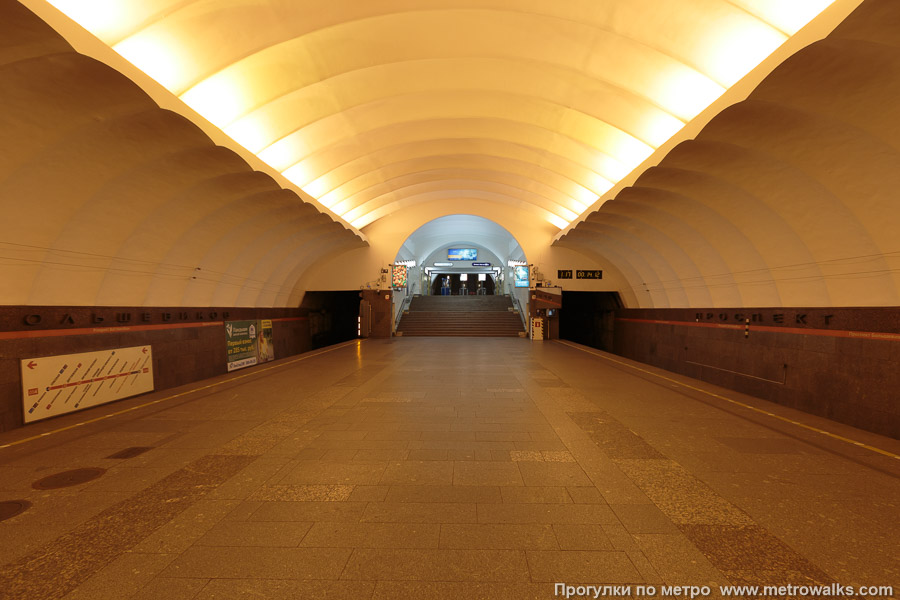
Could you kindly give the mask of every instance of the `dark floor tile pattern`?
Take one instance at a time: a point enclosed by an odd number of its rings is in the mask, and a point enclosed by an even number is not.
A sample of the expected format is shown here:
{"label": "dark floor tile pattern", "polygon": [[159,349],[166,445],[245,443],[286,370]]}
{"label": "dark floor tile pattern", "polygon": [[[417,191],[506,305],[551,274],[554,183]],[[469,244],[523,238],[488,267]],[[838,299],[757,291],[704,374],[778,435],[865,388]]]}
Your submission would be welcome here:
{"label": "dark floor tile pattern", "polygon": [[665,457],[642,438],[603,411],[591,412],[568,413],[569,417],[585,431],[609,458],[634,459],[661,459]]}
{"label": "dark floor tile pattern", "polygon": [[115,558],[149,535],[249,464],[252,459],[244,456],[226,456],[208,455],[175,472],[128,499],[113,506],[24,558],[5,566],[0,574],[0,586],[4,600],[49,600],[62,597],[85,581]]}
{"label": "dark floor tile pattern", "polygon": [[[762,585],[773,582],[804,584],[825,584],[834,581],[827,574],[763,528],[691,475],[675,462],[668,459],[640,437],[608,414],[601,412],[567,413],[589,436],[649,496],[680,530],[733,584]],[[759,446],[740,440],[733,444],[742,451],[753,450]],[[798,444],[791,442],[779,446],[794,450]],[[738,524],[720,524],[731,520]]]}

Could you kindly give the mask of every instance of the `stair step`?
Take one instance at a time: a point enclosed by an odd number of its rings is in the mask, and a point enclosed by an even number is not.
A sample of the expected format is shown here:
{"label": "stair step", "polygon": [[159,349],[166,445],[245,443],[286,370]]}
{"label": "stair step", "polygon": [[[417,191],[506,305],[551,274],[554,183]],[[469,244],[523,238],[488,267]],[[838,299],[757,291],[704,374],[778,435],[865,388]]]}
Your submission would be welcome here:
{"label": "stair step", "polygon": [[524,332],[523,324],[509,297],[499,296],[414,296],[407,310],[403,312],[397,329],[400,336],[521,337]]}

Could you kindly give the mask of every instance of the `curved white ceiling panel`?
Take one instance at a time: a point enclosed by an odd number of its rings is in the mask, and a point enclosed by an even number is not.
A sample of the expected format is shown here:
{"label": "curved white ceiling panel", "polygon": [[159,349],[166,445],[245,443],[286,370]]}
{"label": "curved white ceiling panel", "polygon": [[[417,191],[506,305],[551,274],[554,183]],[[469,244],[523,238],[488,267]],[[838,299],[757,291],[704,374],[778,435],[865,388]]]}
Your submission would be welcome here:
{"label": "curved white ceiling panel", "polygon": [[[456,192],[460,197],[504,187],[512,202],[532,204],[544,219],[563,229],[793,35],[831,4],[831,0],[788,2],[772,0],[588,0],[388,0],[377,2],[336,0],[48,0],[52,4],[179,97],[193,109],[354,226],[363,227],[408,202],[431,202],[437,193]],[[418,187],[425,181],[441,183],[426,191]]]}

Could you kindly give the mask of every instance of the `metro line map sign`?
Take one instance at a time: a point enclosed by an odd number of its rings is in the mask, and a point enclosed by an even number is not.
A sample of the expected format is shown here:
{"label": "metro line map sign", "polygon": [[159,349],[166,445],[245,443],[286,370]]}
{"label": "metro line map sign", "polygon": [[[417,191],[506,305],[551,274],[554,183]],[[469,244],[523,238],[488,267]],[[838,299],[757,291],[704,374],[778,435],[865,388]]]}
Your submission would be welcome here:
{"label": "metro line map sign", "polygon": [[152,353],[152,348],[148,345],[83,353],[25,359],[20,361],[23,390],[23,420],[27,423],[132,396],[152,391],[154,387]]}

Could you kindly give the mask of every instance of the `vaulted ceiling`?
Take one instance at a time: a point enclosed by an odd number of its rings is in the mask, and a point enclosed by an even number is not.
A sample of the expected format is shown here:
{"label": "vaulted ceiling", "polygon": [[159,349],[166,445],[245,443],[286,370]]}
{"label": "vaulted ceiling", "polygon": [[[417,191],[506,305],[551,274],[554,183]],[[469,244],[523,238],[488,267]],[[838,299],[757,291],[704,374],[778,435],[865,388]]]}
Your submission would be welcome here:
{"label": "vaulted ceiling", "polygon": [[376,2],[340,0],[48,0],[254,154],[358,229],[414,203],[428,202],[448,192],[524,211],[564,228],[834,0],[787,2],[776,0],[570,0],[384,0]]}
{"label": "vaulted ceiling", "polygon": [[[297,306],[306,290],[355,289],[408,249],[403,240],[426,223],[455,213],[489,218],[514,236],[528,260],[547,273],[573,268],[603,268],[604,280],[570,284],[619,292],[628,307],[871,306],[900,304],[900,103],[900,4],[894,0],[577,0],[545,3],[534,0],[381,0],[377,2],[265,0],[0,0],[0,213],[0,304],[209,306]],[[477,234],[469,218],[436,220],[425,232],[450,226]]]}

